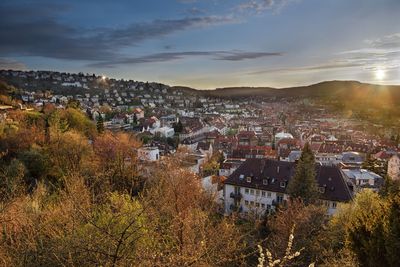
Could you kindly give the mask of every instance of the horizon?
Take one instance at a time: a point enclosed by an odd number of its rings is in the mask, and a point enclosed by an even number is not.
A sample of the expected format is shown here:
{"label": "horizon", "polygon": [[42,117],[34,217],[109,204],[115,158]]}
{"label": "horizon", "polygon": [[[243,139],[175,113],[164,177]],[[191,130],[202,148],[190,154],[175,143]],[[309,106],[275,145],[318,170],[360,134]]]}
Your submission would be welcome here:
{"label": "horizon", "polygon": [[[280,87],[274,87],[266,85],[266,86],[260,85],[262,86],[252,86],[242,85],[225,87],[203,88],[198,88],[182,85],[173,85],[167,84],[157,81],[150,81],[138,80],[131,78],[118,78],[110,77],[103,75],[95,73],[82,73],[85,75],[90,75],[88,76],[94,75],[97,77],[103,77],[106,79],[113,79],[118,81],[122,80],[129,81],[145,82],[154,83],[159,83],[168,86],[172,88],[175,87],[180,88],[178,87],[186,88],[194,90],[203,91],[210,91],[222,89],[238,89],[242,88],[263,89],[274,89],[278,90],[283,89],[288,89],[302,87],[308,87],[320,84],[325,83],[341,82],[358,83],[366,85],[379,86],[400,86],[400,84],[386,84],[372,83],[364,82],[356,80],[325,80],[307,84],[302,84],[294,86]],[[66,73],[75,75],[81,72],[67,72],[51,70],[28,70],[6,69],[0,69],[0,71],[18,71],[29,72],[33,71],[38,72],[53,72]]]}
{"label": "horizon", "polygon": [[53,71],[76,73],[96,73],[114,78],[158,82],[172,86],[182,86],[205,90],[229,87],[261,87],[282,88],[306,86],[325,81],[340,80],[385,85],[400,85],[400,30],[397,22],[400,9],[400,2],[393,0],[376,1],[372,0],[360,1],[331,0],[322,2],[315,0],[237,0],[233,1],[215,0],[192,0],[146,1],[109,3],[105,1],[62,1],[55,3],[48,0],[32,1],[28,0],[10,1],[0,2],[0,33],[3,39],[0,45],[0,69],[36,70],[47,69]]}

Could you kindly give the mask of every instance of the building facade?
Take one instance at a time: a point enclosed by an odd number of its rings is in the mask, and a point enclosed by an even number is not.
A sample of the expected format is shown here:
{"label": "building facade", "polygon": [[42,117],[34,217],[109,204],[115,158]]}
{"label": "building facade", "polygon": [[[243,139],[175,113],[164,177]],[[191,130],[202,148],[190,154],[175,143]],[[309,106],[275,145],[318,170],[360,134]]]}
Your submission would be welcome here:
{"label": "building facade", "polygon": [[[234,211],[238,211],[246,215],[251,214],[261,215],[266,212],[274,210],[277,205],[282,204],[287,200],[289,196],[286,192],[287,186],[290,180],[294,175],[296,163],[279,161],[264,159],[247,159],[239,168],[234,171],[224,183],[224,203],[225,213],[229,214]],[[320,201],[328,208],[328,214],[335,213],[338,202],[346,202],[352,199],[352,193],[349,188],[344,175],[338,167],[332,166],[323,166],[317,163],[316,168],[316,177],[319,188],[320,196]]]}

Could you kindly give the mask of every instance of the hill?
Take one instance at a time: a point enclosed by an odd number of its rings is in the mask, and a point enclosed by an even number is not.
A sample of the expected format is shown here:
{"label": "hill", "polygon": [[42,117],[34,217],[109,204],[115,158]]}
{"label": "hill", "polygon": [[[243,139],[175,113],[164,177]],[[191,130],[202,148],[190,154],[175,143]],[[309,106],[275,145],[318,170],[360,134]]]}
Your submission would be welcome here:
{"label": "hill", "polygon": [[192,88],[177,86],[171,88],[191,94],[197,94],[207,96],[234,98],[245,97],[260,97],[292,97],[296,98],[300,97],[305,98],[324,98],[341,99],[345,101],[358,99],[364,101],[364,100],[375,102],[378,97],[381,101],[391,103],[400,103],[400,86],[396,86],[392,85],[388,86],[363,83],[356,81],[325,81],[320,83],[304,86],[282,88],[262,87],[233,87],[219,88],[212,90],[197,90]]}

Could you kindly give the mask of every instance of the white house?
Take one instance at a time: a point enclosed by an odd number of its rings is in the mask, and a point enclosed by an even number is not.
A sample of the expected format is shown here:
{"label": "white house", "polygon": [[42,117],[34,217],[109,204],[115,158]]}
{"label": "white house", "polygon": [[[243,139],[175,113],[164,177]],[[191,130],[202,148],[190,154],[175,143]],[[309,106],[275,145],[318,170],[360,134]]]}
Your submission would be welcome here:
{"label": "white house", "polygon": [[220,185],[220,181],[221,177],[219,176],[211,175],[213,176],[208,176],[201,179],[201,183],[203,190],[209,194],[213,197],[215,202],[223,204],[223,191],[221,186]]}
{"label": "white house", "polygon": [[389,160],[388,163],[388,170],[387,170],[389,177],[390,177],[394,180],[396,180],[400,179],[400,159],[398,154],[394,154]]}
{"label": "white house", "polygon": [[138,157],[140,160],[149,161],[158,161],[160,158],[160,152],[158,148],[156,147],[142,147],[138,149]]}
{"label": "white house", "polygon": [[364,187],[370,188],[374,188],[377,190],[379,186],[383,184],[382,178],[381,176],[373,172],[367,170],[365,169],[354,168],[350,169],[342,169],[342,170],[347,177],[347,178],[351,180],[354,185],[359,189],[366,188]]}
{"label": "white house", "polygon": [[[224,183],[224,205],[226,214],[236,211],[242,214],[247,215],[253,214],[257,216],[261,215],[274,209],[278,205],[284,203],[289,197],[286,193],[286,189],[289,182],[294,173],[295,163],[263,159],[247,159],[239,168],[234,171]],[[352,194],[347,184],[344,176],[338,167],[332,166],[323,166],[316,163],[316,179],[318,183],[320,195],[319,199],[327,208],[328,214],[332,214],[336,211],[337,203],[342,202],[349,202],[352,198]]]}
{"label": "white house", "polygon": [[160,135],[161,136],[167,138],[173,137],[175,133],[174,128],[166,126],[158,128],[155,131],[155,133],[159,133]]}

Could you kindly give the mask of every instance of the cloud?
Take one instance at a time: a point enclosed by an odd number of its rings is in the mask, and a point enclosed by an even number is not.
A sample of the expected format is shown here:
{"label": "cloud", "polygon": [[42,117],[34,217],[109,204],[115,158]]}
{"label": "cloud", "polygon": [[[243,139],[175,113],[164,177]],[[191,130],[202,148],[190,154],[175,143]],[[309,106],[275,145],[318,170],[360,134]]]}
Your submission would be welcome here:
{"label": "cloud", "polygon": [[372,47],[380,49],[391,49],[395,48],[396,49],[400,49],[400,33],[394,33],[396,34],[387,35],[381,38],[380,38],[373,40],[366,40],[366,43],[370,45]]}
{"label": "cloud", "polygon": [[272,73],[295,73],[313,71],[320,71],[336,69],[350,68],[364,66],[364,64],[360,63],[346,62],[336,61],[338,62],[333,61],[333,62],[324,63],[324,64],[305,66],[298,67],[284,68],[280,68],[261,70],[245,73],[248,75],[256,75]]}
{"label": "cloud", "polygon": [[261,13],[267,10],[272,10],[276,13],[280,11],[283,7],[287,6],[288,4],[292,2],[298,1],[300,0],[247,0],[236,7],[237,10],[241,12],[250,12]]}
{"label": "cloud", "polygon": [[174,52],[157,53],[139,57],[116,59],[108,61],[99,62],[88,65],[94,67],[113,67],[117,65],[149,63],[160,62],[164,62],[182,59],[189,57],[200,56],[210,57],[214,60],[233,61],[238,61],[273,56],[279,56],[282,54],[278,52],[258,52],[240,51],[234,50],[236,51],[196,51]]}
{"label": "cloud", "polygon": [[198,0],[177,0],[177,2],[184,4],[192,4],[198,2]]}
{"label": "cloud", "polygon": [[397,33],[389,35],[373,40],[367,40],[364,42],[368,45],[362,48],[335,53],[334,58],[320,64],[296,67],[265,69],[258,70],[246,73],[246,75],[257,75],[271,73],[292,73],[309,72],[322,71],[337,70],[351,68],[358,68],[362,70],[375,70],[377,69],[392,70],[400,68],[400,33]]}
{"label": "cloud", "polygon": [[283,54],[279,52],[252,52],[238,51],[234,51],[232,52],[226,52],[220,55],[215,59],[219,60],[238,61],[249,59],[253,59],[271,56],[280,56]]}
{"label": "cloud", "polygon": [[[56,5],[43,8],[35,8],[28,6],[13,6],[0,4],[0,35],[2,39],[0,43],[0,56],[37,56],[60,59],[81,60],[95,61],[108,60],[114,58],[123,56],[119,53],[123,48],[136,45],[146,40],[165,36],[180,31],[196,28],[206,27],[230,23],[234,23],[235,19],[230,16],[196,16],[165,20],[155,20],[147,22],[135,23],[119,28],[101,28],[89,29],[77,28],[58,22],[56,18],[59,11]],[[62,6],[61,10],[65,10],[66,6]]]}
{"label": "cloud", "polygon": [[184,13],[185,14],[189,15],[194,16],[204,15],[208,13],[207,12],[206,10],[195,7],[191,7],[191,8],[186,9]]}
{"label": "cloud", "polygon": [[4,69],[6,70],[10,69],[15,70],[25,70],[26,68],[25,64],[21,62],[11,59],[4,58],[0,58],[0,69]]}

